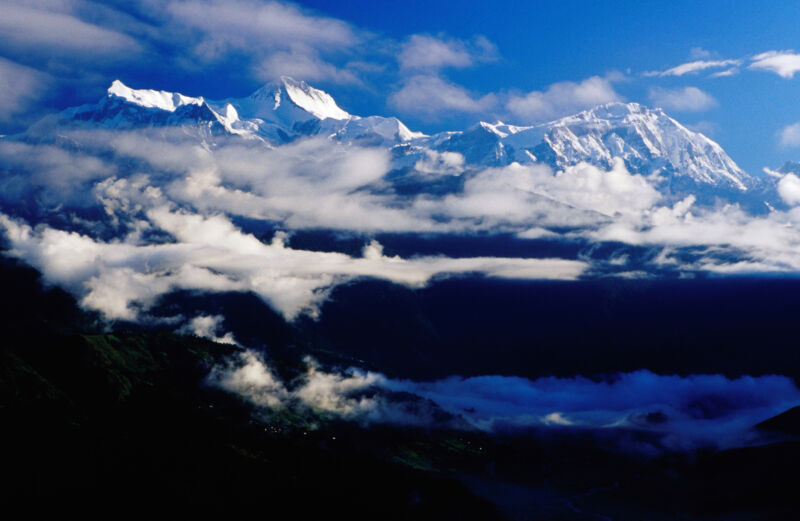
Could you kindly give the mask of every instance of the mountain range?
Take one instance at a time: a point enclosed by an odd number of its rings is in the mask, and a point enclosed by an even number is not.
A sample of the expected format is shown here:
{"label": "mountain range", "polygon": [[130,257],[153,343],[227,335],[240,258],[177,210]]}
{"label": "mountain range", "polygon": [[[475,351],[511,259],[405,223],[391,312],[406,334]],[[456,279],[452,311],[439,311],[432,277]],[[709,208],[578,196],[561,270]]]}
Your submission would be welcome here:
{"label": "mountain range", "polygon": [[461,131],[450,131],[429,135],[411,130],[398,118],[377,116],[360,117],[344,111],[328,93],[287,76],[262,87],[248,97],[213,100],[157,90],[133,89],[116,80],[98,103],[68,109],[38,124],[28,131],[28,137],[47,138],[59,129],[84,127],[114,129],[181,127],[213,147],[216,138],[229,135],[260,142],[267,147],[277,147],[307,136],[323,136],[347,145],[382,147],[391,150],[394,177],[419,175],[421,160],[443,155],[450,175],[512,164],[546,164],[556,171],[584,162],[606,169],[611,167],[615,158],[621,158],[629,171],[645,176],[663,196],[666,203],[673,203],[691,194],[699,203],[736,202],[760,211],[781,206],[781,200],[765,181],[742,170],[717,143],[699,132],[692,131],[659,109],[652,109],[636,103],[608,103],[558,120],[527,126],[481,122]]}

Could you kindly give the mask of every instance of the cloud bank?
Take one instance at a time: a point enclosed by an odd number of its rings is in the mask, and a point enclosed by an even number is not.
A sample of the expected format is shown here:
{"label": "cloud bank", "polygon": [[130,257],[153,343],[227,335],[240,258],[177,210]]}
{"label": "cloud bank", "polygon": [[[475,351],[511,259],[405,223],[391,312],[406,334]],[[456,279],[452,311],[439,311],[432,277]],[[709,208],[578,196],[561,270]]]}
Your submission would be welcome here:
{"label": "cloud bank", "polygon": [[278,234],[270,244],[263,243],[253,236],[241,232],[227,219],[219,215],[209,217],[157,207],[146,212],[151,222],[142,226],[156,226],[175,238],[175,242],[160,244],[137,244],[138,237],[130,236],[124,241],[101,242],[88,236],[41,226],[35,229],[0,214],[0,222],[11,244],[11,254],[23,258],[42,271],[47,279],[79,296],[82,306],[102,312],[109,319],[134,320],[160,297],[174,290],[231,291],[253,292],[290,320],[302,313],[315,314],[333,286],[361,277],[379,278],[414,287],[421,287],[437,275],[481,273],[491,277],[526,279],[575,279],[587,268],[584,262],[558,259],[527,259],[492,257],[452,258],[440,257],[420,257],[405,259],[383,255],[381,245],[373,241],[364,248],[363,257],[356,258],[340,253],[297,250],[284,246],[284,235]]}
{"label": "cloud bank", "polygon": [[[751,429],[756,424],[800,403],[800,391],[790,379],[781,376],[743,377],[731,379],[718,375],[667,376],[643,370],[615,375],[602,379],[546,377],[534,380],[504,376],[455,377],[429,382],[392,380],[381,374],[352,368],[342,372],[324,370],[311,359],[306,359],[307,371],[292,386],[283,383],[260,356],[249,350],[228,364],[215,368],[210,377],[212,383],[240,395],[258,407],[277,410],[284,407],[307,409],[362,423],[386,423],[481,429],[490,432],[502,432],[511,429],[565,429],[618,431],[637,430],[651,433],[654,441],[642,443],[636,450],[690,450],[702,447],[726,448],[758,442],[761,436]],[[432,409],[415,407],[387,393],[409,394],[425,399],[463,422],[437,423],[431,413]]]}

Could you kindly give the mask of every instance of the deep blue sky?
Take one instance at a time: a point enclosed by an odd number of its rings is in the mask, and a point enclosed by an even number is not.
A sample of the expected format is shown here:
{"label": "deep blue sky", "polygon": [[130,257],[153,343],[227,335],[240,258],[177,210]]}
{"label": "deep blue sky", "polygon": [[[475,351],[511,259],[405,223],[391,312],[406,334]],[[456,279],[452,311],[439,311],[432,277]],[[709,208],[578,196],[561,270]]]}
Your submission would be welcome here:
{"label": "deep blue sky", "polygon": [[[0,3],[0,133],[19,131],[46,112],[98,99],[112,79],[119,78],[134,87],[172,90],[214,98],[245,95],[276,75],[288,74],[328,90],[346,110],[356,114],[397,115],[413,129],[428,131],[462,128],[481,119],[501,118],[520,125],[563,115],[611,98],[662,106],[674,118],[713,137],[745,169],[756,174],[765,166],[776,167],[789,159],[800,160],[800,54],[800,2],[637,2],[633,1],[519,2],[412,0],[398,2],[309,0],[298,4],[252,0],[139,0],[134,2],[77,0],[70,3],[44,2],[33,8],[25,1]],[[413,42],[433,45],[438,42],[457,54],[450,60],[413,65],[406,53]],[[644,75],[694,61],[738,60],[735,66],[715,67],[678,76]],[[776,50],[783,68],[753,68],[758,54]],[[733,69],[737,73],[726,77],[710,77],[714,73]],[[593,94],[581,99],[581,88],[591,84]],[[418,49],[417,60],[430,54]],[[797,123],[796,132],[783,131]],[[531,110],[531,99],[541,104]]]}

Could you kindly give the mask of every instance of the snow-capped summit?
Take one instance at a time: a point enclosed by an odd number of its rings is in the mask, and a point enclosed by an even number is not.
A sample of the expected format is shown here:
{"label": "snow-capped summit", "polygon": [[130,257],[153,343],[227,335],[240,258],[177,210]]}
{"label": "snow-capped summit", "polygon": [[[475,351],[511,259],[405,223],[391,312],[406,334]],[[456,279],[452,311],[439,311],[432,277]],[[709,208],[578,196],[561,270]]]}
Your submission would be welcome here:
{"label": "snow-capped summit", "polygon": [[340,108],[328,93],[310,86],[305,81],[298,81],[283,75],[279,80],[267,84],[246,98],[223,100],[236,107],[240,115],[245,118],[258,118],[274,122],[294,123],[314,119],[323,120],[328,118],[336,120],[343,120],[348,119],[352,116]]}
{"label": "snow-capped summit", "polygon": [[[347,119],[351,117],[348,113],[340,108],[336,103],[332,96],[321,90],[312,87],[303,81],[297,81],[287,76],[283,76],[279,79],[283,88],[276,93],[285,92],[291,102],[320,119],[324,119],[329,118],[339,120]],[[274,98],[277,104],[282,100]]]}
{"label": "snow-capped summit", "polygon": [[425,136],[424,134],[411,131],[398,118],[377,116],[361,117],[352,115],[340,108],[332,96],[325,92],[310,86],[305,82],[283,76],[278,80],[267,84],[245,98],[232,98],[209,103],[220,113],[226,114],[233,110],[237,115],[240,121],[227,120],[233,128],[241,132],[252,133],[274,144],[281,144],[303,136],[320,135],[341,141],[370,146],[391,146]]}

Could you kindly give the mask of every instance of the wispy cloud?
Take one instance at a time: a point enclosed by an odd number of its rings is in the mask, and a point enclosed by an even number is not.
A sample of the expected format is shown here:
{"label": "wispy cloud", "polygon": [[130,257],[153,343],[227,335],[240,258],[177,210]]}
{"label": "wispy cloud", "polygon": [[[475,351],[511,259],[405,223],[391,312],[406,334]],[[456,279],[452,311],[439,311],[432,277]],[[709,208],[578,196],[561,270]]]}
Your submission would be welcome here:
{"label": "wispy cloud", "polygon": [[437,70],[444,67],[462,68],[471,66],[479,62],[484,62],[496,59],[497,53],[496,46],[484,37],[477,37],[471,42],[419,34],[415,34],[402,44],[398,60],[402,69],[422,69]]}
{"label": "wispy cloud", "polygon": [[759,54],[753,57],[749,68],[771,72],[790,80],[800,69],[800,55],[791,50],[774,51],[774,50]]}
{"label": "wispy cloud", "polygon": [[221,315],[198,315],[190,320],[176,331],[183,334],[189,334],[208,339],[218,343],[229,344],[237,344],[231,332],[221,332],[223,327],[224,317]]}
{"label": "wispy cloud", "polygon": [[779,141],[782,146],[787,147],[795,147],[800,146],[800,123],[796,123],[784,127],[779,133]]}
{"label": "wispy cloud", "polygon": [[254,65],[254,74],[259,78],[266,81],[270,81],[285,75],[310,81],[315,80],[326,80],[341,84],[358,84],[362,83],[357,71],[346,67],[338,67],[322,59],[316,51],[291,49],[291,50],[278,51],[267,54],[264,59]]}
{"label": "wispy cloud", "polygon": [[741,60],[729,59],[724,60],[697,60],[681,64],[663,71],[653,71],[645,73],[645,76],[675,76],[679,77],[689,74],[694,74],[711,69],[728,68],[737,66],[741,64]]}
{"label": "wispy cloud", "polygon": [[709,94],[696,87],[688,87],[672,89],[667,89],[656,87],[652,87],[649,92],[649,96],[651,100],[655,105],[669,110],[691,112],[705,111],[718,105],[716,100]]}
{"label": "wispy cloud", "polygon": [[726,77],[733,76],[739,73],[740,67],[745,65],[748,70],[761,70],[774,73],[784,78],[791,79],[800,69],[800,55],[793,50],[771,50],[762,53],[735,59],[725,59],[709,60],[710,54],[705,55],[693,54],[692,58],[704,58],[690,61],[662,71],[650,71],[642,74],[646,77],[679,77],[717,69],[724,69],[710,74],[710,77]]}
{"label": "wispy cloud", "polygon": [[392,93],[388,99],[388,104],[402,113],[414,115],[423,119],[435,120],[453,113],[478,113],[491,111],[497,105],[497,98],[493,93],[482,96],[476,95],[464,88],[435,75],[416,75],[405,80],[399,90]]}
{"label": "wispy cloud", "polygon": [[26,110],[35,102],[43,96],[50,82],[49,76],[36,70],[5,59],[0,56],[0,122],[11,120]]}
{"label": "wispy cloud", "polygon": [[728,69],[711,74],[710,77],[715,78],[726,77],[730,77],[739,74],[739,70],[736,66]]}
{"label": "wispy cloud", "polygon": [[[795,208],[752,216],[737,206],[697,207],[692,197],[674,204],[658,194],[659,178],[630,172],[619,159],[605,169],[582,163],[555,172],[547,166],[511,164],[505,167],[464,169],[464,157],[454,153],[427,154],[412,158],[420,177],[454,178],[453,189],[443,193],[397,194],[388,175],[393,165],[386,149],[347,145],[323,138],[302,139],[273,149],[251,140],[216,138],[214,147],[205,147],[185,133],[186,128],[131,131],[63,130],[64,144],[0,139],[0,166],[5,173],[0,198],[10,209],[21,200],[36,201],[44,221],[2,218],[13,252],[40,269],[50,281],[71,290],[86,307],[103,311],[110,317],[135,319],[161,297],[176,289],[254,292],[287,317],[316,312],[332,287],[364,276],[417,287],[440,275],[474,273],[507,278],[576,278],[592,270],[594,260],[423,257],[399,258],[384,254],[380,245],[366,240],[361,255],[307,251],[289,247],[282,236],[267,244],[233,224],[236,216],[266,222],[284,229],[322,228],[361,232],[515,233],[522,237],[579,239],[593,243],[618,242],[665,251],[698,246],[698,253],[669,261],[662,255],[655,270],[727,272],[800,272],[800,214]],[[797,204],[795,180],[785,176],[776,188],[787,207]],[[71,222],[72,211],[92,218]]]}
{"label": "wispy cloud", "polygon": [[290,46],[295,45],[348,47],[358,43],[359,39],[353,28],[346,23],[337,19],[305,13],[295,6],[278,2],[257,2],[249,0],[210,0],[190,1],[177,0],[166,3],[165,10],[178,25],[200,30],[201,37],[196,49],[198,54],[210,58],[232,49],[250,49],[255,45],[267,45]]}
{"label": "wispy cloud", "polygon": [[168,17],[169,26],[183,33],[186,39],[193,42],[193,50],[196,56],[205,61],[222,60],[234,53],[249,55],[257,74],[263,78],[271,78],[286,74],[309,80],[322,79],[349,82],[355,82],[352,72],[345,71],[323,58],[323,54],[350,49],[361,42],[362,37],[354,27],[340,20],[306,12],[293,5],[279,2],[257,2],[249,0],[204,0],[191,2],[176,0],[164,4],[163,11]]}
{"label": "wispy cloud", "polygon": [[73,59],[79,59],[85,62],[95,59],[113,56],[120,58],[141,51],[141,45],[133,38],[123,32],[93,24],[82,20],[77,16],[73,9],[76,4],[71,2],[47,2],[43,3],[4,1],[1,5],[3,15],[0,19],[0,48],[9,48],[26,53],[44,53],[47,57],[68,55]]}
{"label": "wispy cloud", "polygon": [[690,49],[689,57],[693,60],[699,60],[708,59],[712,57],[714,53],[700,46]]}

